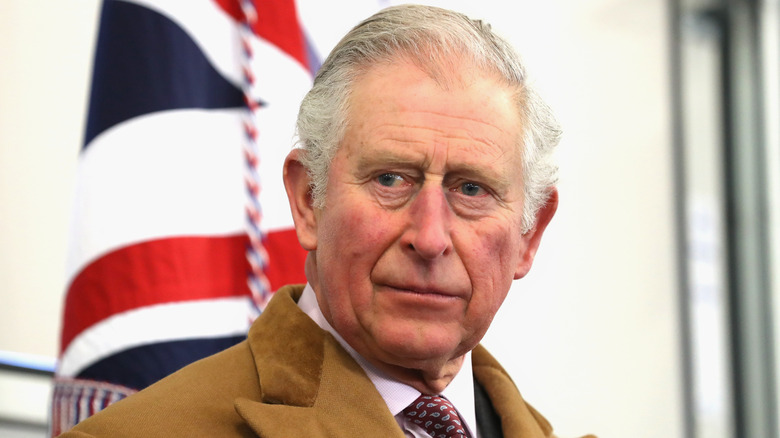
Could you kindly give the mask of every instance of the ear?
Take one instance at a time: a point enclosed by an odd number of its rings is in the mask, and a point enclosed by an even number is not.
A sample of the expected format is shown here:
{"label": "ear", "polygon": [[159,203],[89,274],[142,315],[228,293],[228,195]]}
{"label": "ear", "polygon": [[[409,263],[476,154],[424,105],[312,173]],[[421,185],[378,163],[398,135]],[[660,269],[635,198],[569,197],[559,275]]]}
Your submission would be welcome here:
{"label": "ear", "polygon": [[288,155],[285,160],[283,174],[284,183],[298,239],[303,248],[308,251],[314,251],[317,247],[317,218],[312,203],[309,175],[300,160],[300,155],[304,152],[299,149],[293,149]]}
{"label": "ear", "polygon": [[541,238],[547,226],[550,222],[556,211],[558,206],[558,194],[557,189],[553,187],[550,191],[546,202],[539,210],[536,215],[536,223],[532,229],[525,233],[522,237],[523,242],[518,267],[513,279],[519,279],[525,276],[530,270],[541,240]]}

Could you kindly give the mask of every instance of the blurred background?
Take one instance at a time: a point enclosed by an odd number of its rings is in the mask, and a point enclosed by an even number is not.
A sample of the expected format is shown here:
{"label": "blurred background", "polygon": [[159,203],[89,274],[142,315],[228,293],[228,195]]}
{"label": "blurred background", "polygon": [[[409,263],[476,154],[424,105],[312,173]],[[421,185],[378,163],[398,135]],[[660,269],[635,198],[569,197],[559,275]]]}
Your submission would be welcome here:
{"label": "blurred background", "polygon": [[[516,45],[537,87],[556,112],[565,131],[558,153],[561,171],[560,208],[546,234],[530,276],[516,282],[484,341],[513,377],[524,396],[550,420],[561,438],[593,433],[601,437],[778,438],[778,376],[776,339],[780,339],[780,292],[777,287],[780,166],[778,46],[780,17],[777,0],[582,0],[454,1],[421,2],[455,9],[486,20]],[[66,269],[80,149],[83,143],[101,1],[46,2],[4,0],[0,5],[0,281],[0,437],[47,437],[52,373],[56,366],[64,301],[70,279]],[[378,8],[402,2],[297,0],[301,20],[322,57],[349,28]]]}

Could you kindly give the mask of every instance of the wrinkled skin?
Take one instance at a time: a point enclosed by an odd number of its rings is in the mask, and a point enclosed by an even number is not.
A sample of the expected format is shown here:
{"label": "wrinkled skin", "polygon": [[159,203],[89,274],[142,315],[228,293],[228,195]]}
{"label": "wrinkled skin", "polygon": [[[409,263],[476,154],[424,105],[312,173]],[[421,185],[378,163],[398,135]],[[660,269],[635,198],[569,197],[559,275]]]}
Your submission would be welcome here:
{"label": "wrinkled skin", "polygon": [[513,90],[471,68],[462,68],[444,88],[412,63],[402,61],[370,68],[354,85],[346,133],[330,167],[325,208],[312,209],[307,175],[299,160],[300,149],[292,151],[285,162],[285,182],[300,243],[309,251],[307,274],[325,318],[358,353],[382,370],[425,393],[440,393],[461,367],[463,356],[481,340],[515,279],[523,277],[529,271],[543,232],[557,208],[557,192],[552,188],[549,203],[538,213],[536,227],[522,234],[523,182],[520,150],[517,145],[522,135],[522,124],[512,101]]}

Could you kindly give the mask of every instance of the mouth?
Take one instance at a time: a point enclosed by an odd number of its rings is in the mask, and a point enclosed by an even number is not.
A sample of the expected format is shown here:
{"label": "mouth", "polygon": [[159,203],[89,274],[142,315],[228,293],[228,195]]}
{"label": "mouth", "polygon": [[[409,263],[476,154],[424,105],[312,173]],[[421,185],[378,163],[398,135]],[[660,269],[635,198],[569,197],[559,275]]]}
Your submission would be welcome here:
{"label": "mouth", "polygon": [[428,285],[400,283],[382,284],[375,284],[375,297],[376,303],[381,305],[385,312],[390,315],[395,315],[400,318],[430,321],[434,320],[439,322],[452,318],[456,318],[463,313],[468,306],[467,294],[459,293],[456,290]]}
{"label": "mouth", "polygon": [[409,285],[399,285],[385,284],[384,287],[395,293],[402,293],[414,295],[422,297],[439,298],[448,299],[459,298],[461,295],[457,293],[441,288],[427,286]]}

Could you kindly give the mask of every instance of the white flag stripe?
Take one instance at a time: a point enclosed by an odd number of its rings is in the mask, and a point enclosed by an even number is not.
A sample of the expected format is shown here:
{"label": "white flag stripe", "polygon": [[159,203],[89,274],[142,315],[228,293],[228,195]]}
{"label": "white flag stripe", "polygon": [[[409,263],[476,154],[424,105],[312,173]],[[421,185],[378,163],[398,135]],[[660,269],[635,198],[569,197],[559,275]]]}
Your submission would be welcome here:
{"label": "white flag stripe", "polygon": [[69,281],[86,264],[107,252],[140,241],[178,235],[222,235],[239,232],[243,229],[242,205],[244,200],[241,151],[241,131],[236,127],[239,122],[236,110],[211,111],[197,110],[160,112],[141,116],[111,128],[98,136],[81,155],[77,173],[75,207],[77,217],[72,226],[67,271]]}
{"label": "white flag stripe", "polygon": [[161,342],[192,339],[214,338],[245,335],[248,328],[248,319],[252,306],[251,300],[247,297],[227,298],[180,302],[146,307],[121,313],[108,318],[88,328],[73,340],[61,358],[58,374],[65,377],[74,377],[86,367],[102,359],[130,348]]}
{"label": "white flag stripe", "polygon": [[252,97],[267,102],[271,105],[284,105],[294,108],[293,117],[289,118],[288,123],[296,120],[298,106],[310,88],[313,80],[312,74],[297,61],[275,46],[260,38],[252,38],[253,55],[251,63],[252,70],[255,76],[255,85],[252,91]]}
{"label": "white flag stripe", "polygon": [[[88,263],[107,252],[138,242],[175,236],[203,236],[241,233],[245,230],[244,209],[246,202],[243,159],[241,149],[243,137],[237,110],[178,110],[142,116],[111,128],[96,138],[82,154],[77,174],[75,208],[78,219],[72,225],[67,271],[69,281]],[[292,220],[284,195],[281,168],[284,156],[289,152],[292,133],[286,137],[278,133],[280,147],[264,147],[260,170],[264,188],[261,198],[261,204],[275,206],[264,211],[263,228],[269,230],[292,227]],[[260,111],[261,126],[273,123],[277,116],[274,111]],[[265,136],[275,138],[270,128]]]}

